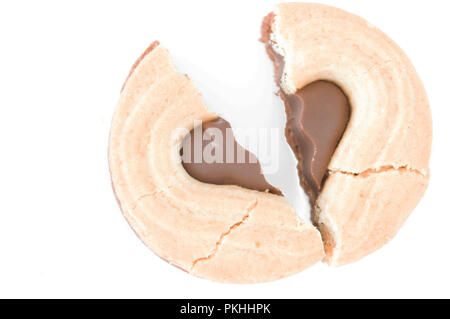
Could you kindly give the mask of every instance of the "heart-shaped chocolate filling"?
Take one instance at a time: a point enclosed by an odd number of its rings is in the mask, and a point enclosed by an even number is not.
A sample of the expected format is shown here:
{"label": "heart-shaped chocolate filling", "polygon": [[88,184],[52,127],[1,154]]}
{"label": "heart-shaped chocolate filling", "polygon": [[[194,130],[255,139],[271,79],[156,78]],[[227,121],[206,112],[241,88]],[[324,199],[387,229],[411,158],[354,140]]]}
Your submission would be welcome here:
{"label": "heart-shaped chocolate filling", "polygon": [[[288,142],[298,161],[298,169],[301,185],[309,197],[313,206],[326,180],[329,163],[346,128],[350,117],[350,106],[346,95],[336,84],[321,80],[312,83],[299,90],[294,94],[287,94],[280,89],[280,95],[284,102],[287,118],[285,134]],[[195,140],[195,129],[183,140],[182,151],[183,165],[189,175],[198,180],[209,184],[226,185],[238,185],[245,188],[261,191],[268,191],[275,194],[280,194],[279,190],[269,184],[265,179],[261,171],[261,167],[255,156],[240,146],[235,140],[228,122],[220,118],[201,125],[201,140]],[[285,63],[284,58],[275,51],[270,40],[271,26],[273,22],[273,15],[269,15],[263,23],[263,36],[262,41],[266,43],[267,50],[275,66],[275,79],[280,87]],[[215,134],[208,136],[210,129],[217,130],[221,138],[215,139]],[[204,158],[204,152],[210,153],[210,160]],[[238,153],[243,157],[243,161],[238,158]]]}
{"label": "heart-shaped chocolate filling", "polygon": [[316,199],[326,178],[328,165],[339,142],[346,128],[350,114],[350,107],[346,96],[341,89],[331,82],[323,81],[317,81],[310,84],[291,95],[280,93],[285,103],[287,117],[286,130],[286,138],[299,162],[298,168],[302,185],[313,203]]}
{"label": "heart-shaped chocolate filling", "polygon": [[[281,88],[280,95],[284,102],[287,118],[285,135],[298,161],[298,169],[301,185],[309,197],[313,206],[325,182],[328,172],[328,165],[345,131],[350,118],[351,110],[347,96],[336,84],[321,80],[312,83],[299,90],[294,94],[286,94]],[[269,57],[273,60],[275,69],[275,79],[280,88],[283,75],[285,63],[283,56],[277,53],[270,38],[274,18],[274,14],[269,14],[262,23],[262,37],[261,41],[265,43]]]}
{"label": "heart-shaped chocolate filling", "polygon": [[220,185],[237,185],[249,189],[260,191],[268,191],[274,194],[282,194],[279,190],[268,183],[265,179],[261,171],[261,166],[255,155],[246,150],[236,142],[230,124],[224,120],[220,118],[212,121],[202,123],[201,127],[194,128],[184,139],[182,143],[181,153],[183,166],[189,175],[198,180],[205,183]]}

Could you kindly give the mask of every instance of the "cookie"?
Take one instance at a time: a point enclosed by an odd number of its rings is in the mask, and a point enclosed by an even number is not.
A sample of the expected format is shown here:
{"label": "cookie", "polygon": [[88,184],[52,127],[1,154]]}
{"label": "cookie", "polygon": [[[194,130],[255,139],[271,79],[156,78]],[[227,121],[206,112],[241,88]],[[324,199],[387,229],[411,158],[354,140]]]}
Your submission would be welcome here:
{"label": "cookie", "polygon": [[172,64],[168,51],[155,42],[142,56],[125,83],[112,124],[109,152],[110,170],[115,193],[124,215],[141,240],[160,257],[194,275],[220,282],[241,283],[251,283],[271,281],[296,273],[320,261],[325,256],[320,233],[311,224],[300,221],[291,207],[283,197],[270,192],[254,190],[236,185],[219,185],[201,182],[189,175],[182,160],[181,146],[186,139],[186,133],[195,128],[194,121],[211,123],[219,118],[207,109],[200,94],[188,77],[177,72]]}
{"label": "cookie", "polygon": [[[155,41],[137,61],[124,85],[112,124],[109,151],[110,172],[115,193],[124,215],[141,240],[160,257],[191,274],[216,281],[232,283],[252,283],[272,281],[297,273],[322,260],[332,265],[341,265],[356,261],[378,249],[395,236],[423,195],[428,184],[431,141],[431,117],[425,90],[413,66],[401,49],[384,34],[361,18],[336,8],[314,4],[289,3],[276,5],[276,10],[263,20],[262,39],[275,66],[275,79],[279,85],[287,116],[286,137],[297,159],[300,181],[314,208],[314,224],[299,219],[280,191],[266,181],[255,156],[241,147],[232,135],[221,141],[253,161],[243,164],[192,162],[195,144],[192,137],[197,129],[202,134],[211,129],[223,132],[230,128],[229,123],[208,110],[199,92],[188,77],[176,71],[167,50]],[[200,144],[202,152],[209,145]],[[220,158],[225,159],[228,153],[222,153]]]}
{"label": "cookie", "polygon": [[359,17],[336,8],[316,4],[289,3],[278,5],[274,13],[267,16],[262,25],[262,41],[266,43],[267,50],[275,65],[276,80],[281,88],[281,95],[285,103],[287,116],[286,136],[299,162],[298,169],[302,185],[309,195],[314,208],[315,225],[321,230],[327,255],[326,260],[333,265],[341,265],[356,261],[381,247],[394,237],[426,190],[429,177],[429,163],[432,134],[431,115],[425,90],[413,66],[403,51],[386,35]]}

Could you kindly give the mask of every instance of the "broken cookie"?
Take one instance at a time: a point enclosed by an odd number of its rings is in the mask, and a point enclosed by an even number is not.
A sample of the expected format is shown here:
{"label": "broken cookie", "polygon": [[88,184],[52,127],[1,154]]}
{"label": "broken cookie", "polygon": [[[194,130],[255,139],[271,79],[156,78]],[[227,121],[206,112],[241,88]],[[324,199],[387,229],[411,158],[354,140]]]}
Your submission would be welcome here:
{"label": "broken cookie", "polygon": [[[208,129],[224,132],[231,128],[228,122],[209,111],[198,90],[188,77],[176,71],[167,50],[155,41],[137,61],[124,85],[112,124],[109,151],[109,162],[114,190],[124,215],[141,240],[160,257],[194,275],[220,282],[239,283],[267,282],[295,274],[324,259],[334,266],[355,261],[371,253],[393,238],[425,192],[429,175],[428,165],[431,145],[431,117],[425,90],[410,61],[397,45],[384,34],[359,17],[335,8],[314,4],[289,3],[277,5],[276,10],[264,20],[262,38],[275,65],[275,79],[279,85],[287,116],[286,137],[297,159],[301,184],[314,208],[314,224],[299,219],[281,192],[266,181],[256,157],[237,143],[232,135],[223,134],[224,139],[208,139],[217,145],[232,145],[233,155],[226,146],[223,153],[209,152],[215,160],[195,159],[196,147],[203,153],[209,150],[210,142],[196,143],[193,137],[197,128],[203,136]],[[245,162],[236,164],[237,153],[244,154]]]}

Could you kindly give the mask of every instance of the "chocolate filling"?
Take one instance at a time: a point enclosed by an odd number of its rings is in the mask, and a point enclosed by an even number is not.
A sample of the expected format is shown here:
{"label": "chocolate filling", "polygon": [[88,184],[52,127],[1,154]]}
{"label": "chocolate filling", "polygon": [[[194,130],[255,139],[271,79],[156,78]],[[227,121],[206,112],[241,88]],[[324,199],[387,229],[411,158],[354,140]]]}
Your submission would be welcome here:
{"label": "chocolate filling", "polygon": [[[328,174],[328,165],[347,126],[350,116],[350,105],[344,92],[336,84],[326,81],[316,81],[299,90],[294,94],[287,94],[280,89],[280,95],[284,102],[287,117],[286,132],[286,138],[298,161],[298,170],[302,187],[308,195],[313,205],[323,186]],[[284,58],[274,50],[270,37],[275,14],[271,13],[263,20],[261,41],[266,43],[267,51],[275,66],[275,79],[280,87],[285,63]]]}
{"label": "chocolate filling", "polygon": [[[288,142],[298,161],[298,170],[301,184],[313,206],[328,176],[328,165],[347,126],[350,116],[350,105],[344,92],[336,84],[323,80],[311,83],[293,94],[287,94],[280,88],[280,95],[284,102],[287,118],[285,134]],[[233,134],[227,134],[227,129],[231,129],[229,123],[221,118],[202,124],[201,133],[202,137],[209,128],[220,129],[222,139],[216,141],[213,137],[201,140],[201,148],[195,148],[195,128],[183,141],[181,153],[183,166],[189,175],[198,180],[205,183],[220,185],[237,185],[242,187],[259,191],[266,191],[276,194],[282,193],[268,183],[261,172],[261,166],[254,155],[241,147],[235,140]],[[267,51],[275,66],[275,80],[280,87],[285,63],[284,58],[274,50],[270,37],[275,16],[272,12],[263,20],[261,41],[266,44]],[[211,149],[215,161],[206,160],[202,155],[196,162],[195,152],[204,154],[205,149],[212,143],[221,150],[221,154],[215,154],[216,148]],[[245,154],[243,163],[239,161],[238,154]],[[183,155],[183,150],[189,150],[190,156]]]}
{"label": "chocolate filling", "polygon": [[[281,195],[280,191],[268,183],[261,172],[261,166],[254,154],[250,153],[237,143],[232,132],[230,124],[224,120],[220,118],[212,121],[203,123],[201,129],[201,148],[195,145],[200,141],[195,138],[195,128],[185,138],[182,143],[181,153],[183,166],[190,176],[204,183],[219,185],[237,185],[249,189]],[[219,129],[222,137],[220,141],[213,135],[208,134],[208,129]],[[211,151],[214,161],[203,156],[207,147],[206,152]]]}

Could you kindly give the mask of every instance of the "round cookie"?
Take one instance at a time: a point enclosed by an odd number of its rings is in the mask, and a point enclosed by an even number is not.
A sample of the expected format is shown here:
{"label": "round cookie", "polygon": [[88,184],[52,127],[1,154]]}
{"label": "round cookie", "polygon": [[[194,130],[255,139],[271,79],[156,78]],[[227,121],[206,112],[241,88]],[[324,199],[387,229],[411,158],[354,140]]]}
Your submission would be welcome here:
{"label": "round cookie", "polygon": [[277,5],[275,12],[266,19],[263,28],[263,40],[285,60],[281,76],[281,87],[284,94],[293,94],[314,81],[327,81],[335,83],[345,92],[351,107],[350,120],[328,166],[328,176],[315,204],[315,221],[322,233],[328,262],[333,265],[340,265],[356,261],[379,248],[393,238],[425,192],[429,177],[429,163],[432,135],[431,115],[425,90],[413,66],[402,50],[386,35],[359,17],[336,8],[317,4],[288,3]]}
{"label": "round cookie", "polygon": [[431,117],[425,90],[411,63],[399,47],[383,33],[360,18],[339,9],[317,4],[290,3],[277,5],[275,12],[265,20],[263,40],[284,59],[279,81],[284,95],[293,95],[319,80],[336,84],[345,94],[351,109],[349,120],[327,167],[324,182],[313,199],[315,227],[299,220],[285,199],[274,194],[250,190],[237,186],[224,186],[202,183],[190,176],[181,164],[180,149],[185,134],[193,129],[195,120],[209,122],[218,119],[205,106],[199,93],[188,78],[174,70],[168,51],[155,42],[148,48],[133,67],[123,89],[111,129],[109,153],[110,169],[115,193],[125,217],[143,242],[162,258],[194,275],[221,282],[248,283],[271,281],[296,273],[323,259],[334,266],[356,261],[379,248],[393,238],[423,195],[428,184],[431,141]]}
{"label": "round cookie", "polygon": [[321,260],[325,256],[320,233],[310,224],[299,221],[294,211],[283,197],[269,193],[250,190],[237,186],[224,186],[202,183],[192,178],[183,167],[180,156],[180,148],[186,133],[193,129],[195,120],[210,121],[218,118],[205,107],[200,94],[188,77],[176,71],[166,50],[155,42],[138,60],[124,86],[112,124],[109,152],[110,169],[115,193],[124,215],[141,240],[160,257],[194,275],[221,282],[238,283],[251,283],[271,281],[296,273]]}

